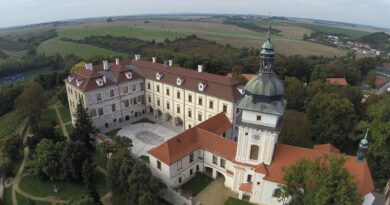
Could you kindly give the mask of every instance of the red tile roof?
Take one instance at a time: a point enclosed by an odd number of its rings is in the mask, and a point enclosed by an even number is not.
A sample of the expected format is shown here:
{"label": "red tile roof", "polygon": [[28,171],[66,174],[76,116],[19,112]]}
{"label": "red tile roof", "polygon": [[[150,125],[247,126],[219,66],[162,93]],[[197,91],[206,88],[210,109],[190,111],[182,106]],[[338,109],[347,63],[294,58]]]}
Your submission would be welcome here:
{"label": "red tile roof", "polygon": [[222,157],[231,161],[235,158],[236,148],[236,142],[226,139],[218,135],[223,130],[206,130],[203,128],[207,128],[219,121],[219,126],[229,129],[232,125],[224,113],[220,113],[213,117],[200,124],[199,125],[187,130],[176,136],[168,140],[162,144],[148,151],[148,153],[157,158],[166,164],[170,165],[181,159],[186,156],[198,149],[203,149]]}
{"label": "red tile roof", "polygon": [[379,89],[380,88],[388,82],[388,81],[385,77],[381,76],[376,76],[376,78],[374,84],[375,88]]}
{"label": "red tile roof", "polygon": [[347,86],[348,84],[345,78],[326,78],[326,80],[329,84],[336,85]]}
{"label": "red tile roof", "polygon": [[[256,76],[256,74],[241,74],[243,78],[244,78],[248,81],[252,79],[252,78]],[[229,73],[225,76],[230,77],[234,76],[233,75],[232,73]]]}
{"label": "red tile roof", "polygon": [[318,150],[324,151],[327,152],[340,153],[340,150],[331,144],[329,143],[327,144],[320,144],[314,145],[313,149]]}
{"label": "red tile roof", "polygon": [[249,183],[242,183],[239,188],[239,190],[249,193],[253,193],[252,192],[253,183],[251,182],[247,182]]}
{"label": "red tile roof", "polygon": [[[325,154],[329,154],[330,152],[322,150],[314,149],[310,149],[299,147],[281,144],[276,144],[275,148],[274,153],[272,164],[266,167],[268,174],[265,178],[267,180],[279,183],[283,183],[283,169],[288,167],[292,165],[298,161],[305,158],[311,160],[313,160],[322,156]],[[357,186],[359,194],[365,195],[370,192],[374,190],[374,186],[370,171],[366,162],[362,163],[357,162],[354,156],[342,155],[347,158],[344,166],[355,178],[357,181]]]}
{"label": "red tile roof", "polygon": [[242,85],[242,83],[233,79],[229,77],[213,74],[205,72],[199,72],[195,70],[174,66],[168,68],[163,64],[142,60],[133,60],[132,63],[134,65],[138,68],[145,78],[156,80],[156,73],[158,72],[164,74],[160,81],[177,87],[179,86],[176,84],[178,76],[179,77],[185,80],[180,87],[197,92],[202,92],[198,90],[198,85],[200,82],[208,84],[203,92],[211,96],[217,97],[234,102],[241,99],[242,95],[240,93],[237,89],[238,86]]}

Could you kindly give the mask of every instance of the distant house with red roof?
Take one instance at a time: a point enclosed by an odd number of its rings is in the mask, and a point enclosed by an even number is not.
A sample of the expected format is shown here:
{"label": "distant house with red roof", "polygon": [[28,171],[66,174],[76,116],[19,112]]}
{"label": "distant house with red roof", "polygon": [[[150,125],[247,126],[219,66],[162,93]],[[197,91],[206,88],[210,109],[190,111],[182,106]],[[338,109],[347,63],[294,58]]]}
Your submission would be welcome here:
{"label": "distant house with red roof", "polygon": [[349,85],[348,84],[345,78],[326,78],[326,82],[333,85],[345,86]]}

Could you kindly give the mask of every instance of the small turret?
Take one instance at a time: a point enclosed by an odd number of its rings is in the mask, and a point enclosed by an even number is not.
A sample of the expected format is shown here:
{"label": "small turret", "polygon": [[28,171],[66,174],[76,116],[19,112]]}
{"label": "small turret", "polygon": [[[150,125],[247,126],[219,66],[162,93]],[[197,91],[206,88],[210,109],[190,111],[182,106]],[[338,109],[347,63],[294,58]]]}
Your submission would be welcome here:
{"label": "small turret", "polygon": [[362,163],[364,162],[366,158],[366,154],[368,150],[368,147],[369,143],[367,138],[369,130],[370,129],[367,129],[364,139],[361,140],[359,144],[359,148],[357,152],[356,159],[358,162]]}

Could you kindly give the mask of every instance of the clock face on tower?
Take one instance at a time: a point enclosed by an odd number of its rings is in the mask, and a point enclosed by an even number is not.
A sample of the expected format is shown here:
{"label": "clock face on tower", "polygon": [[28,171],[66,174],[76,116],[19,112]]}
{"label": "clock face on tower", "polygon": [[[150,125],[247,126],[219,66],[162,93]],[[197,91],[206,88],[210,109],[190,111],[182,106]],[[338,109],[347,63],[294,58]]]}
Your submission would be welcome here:
{"label": "clock face on tower", "polygon": [[261,136],[258,134],[253,134],[252,136],[252,140],[253,142],[257,142],[261,140]]}

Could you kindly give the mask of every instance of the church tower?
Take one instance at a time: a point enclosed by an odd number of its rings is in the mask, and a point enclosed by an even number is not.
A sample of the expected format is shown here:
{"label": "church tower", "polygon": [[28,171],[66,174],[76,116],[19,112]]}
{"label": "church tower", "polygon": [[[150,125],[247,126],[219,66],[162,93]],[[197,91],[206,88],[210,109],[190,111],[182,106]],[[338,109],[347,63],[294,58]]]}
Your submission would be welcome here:
{"label": "church tower", "polygon": [[280,130],[286,103],[287,102],[283,98],[284,87],[282,81],[275,76],[273,70],[274,57],[275,55],[274,48],[271,42],[271,27],[269,24],[268,40],[262,45],[260,55],[260,68],[259,73],[248,82],[245,87],[245,97],[238,103],[238,108],[242,110],[242,114],[238,123],[239,129],[238,140],[238,144],[236,156],[236,161],[255,165],[262,163],[269,165],[271,164],[275,145],[277,142]]}

